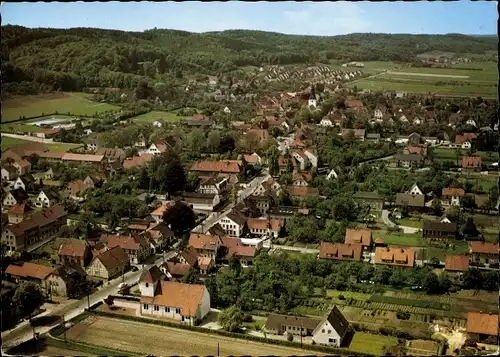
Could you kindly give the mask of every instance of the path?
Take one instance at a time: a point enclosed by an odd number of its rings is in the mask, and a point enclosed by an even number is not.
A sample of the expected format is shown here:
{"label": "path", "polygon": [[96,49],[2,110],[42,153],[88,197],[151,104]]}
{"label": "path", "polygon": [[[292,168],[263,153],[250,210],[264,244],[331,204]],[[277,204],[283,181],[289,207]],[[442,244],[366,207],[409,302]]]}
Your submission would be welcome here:
{"label": "path", "polygon": [[[129,285],[135,285],[143,272],[139,270],[134,272],[130,271],[125,274],[123,278],[120,276],[99,287],[97,291],[90,295],[90,306],[102,300],[111,294],[116,294],[118,289],[118,285],[123,281]],[[2,352],[8,348],[13,347],[31,339],[33,336],[33,331],[28,321],[24,321],[11,330],[4,331],[1,335],[3,344],[2,347]],[[84,309],[88,307],[87,296],[68,304],[61,304],[44,316],[64,316],[65,320],[69,320],[84,312]],[[41,335],[48,332],[52,328],[60,322],[56,322],[51,325],[36,328],[36,332]],[[146,269],[154,265],[160,265],[163,261],[163,257],[161,256],[152,264],[145,266]]]}
{"label": "path", "polygon": [[381,218],[382,218],[383,223],[387,225],[390,228],[398,227],[398,228],[402,229],[405,234],[413,234],[418,232],[421,230],[418,228],[405,226],[397,225],[389,219],[389,211],[387,210],[382,210]]}
{"label": "path", "polygon": [[1,133],[2,138],[3,137],[8,137],[25,140],[28,141],[39,142],[45,144],[49,144],[76,145],[78,144],[72,143],[58,142],[54,142],[53,139],[47,139],[26,135],[22,135],[7,133]]}
{"label": "path", "polygon": [[294,251],[302,253],[311,254],[317,254],[319,253],[319,249],[304,248],[300,247],[287,246],[279,245],[274,245],[273,243],[272,248],[274,249],[285,250]]}

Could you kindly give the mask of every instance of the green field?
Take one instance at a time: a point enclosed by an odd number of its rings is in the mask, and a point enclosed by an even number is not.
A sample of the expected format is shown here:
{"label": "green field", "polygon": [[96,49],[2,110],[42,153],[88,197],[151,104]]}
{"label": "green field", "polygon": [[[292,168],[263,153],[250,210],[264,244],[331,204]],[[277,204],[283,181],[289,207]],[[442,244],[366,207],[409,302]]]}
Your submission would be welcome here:
{"label": "green field", "polygon": [[[83,146],[83,144],[71,144],[53,143],[55,144],[44,143],[47,149],[52,152],[66,152],[71,149]],[[2,136],[1,144],[1,148],[2,152],[12,147],[30,142],[26,140],[21,139]]]}
{"label": "green field", "polygon": [[63,113],[70,113],[76,115],[87,115],[91,116],[100,113],[108,111],[118,110],[121,107],[106,103],[100,103],[92,102],[88,99],[89,95],[85,93],[64,93],[60,92],[51,94],[23,96],[5,100],[2,104],[2,123],[20,119],[20,117],[33,117],[56,112]]}
{"label": "green field", "polygon": [[177,122],[181,120],[183,118],[174,113],[170,112],[152,111],[151,112],[137,116],[131,119],[133,121],[138,123],[142,123],[151,124],[155,121],[160,121]]}
{"label": "green field", "polygon": [[426,245],[426,243],[421,237],[421,233],[411,234],[398,233],[384,232],[376,232],[374,235],[374,240],[378,238],[383,238],[385,243],[390,246],[392,245],[399,246],[405,246],[422,247]]}
{"label": "green field", "polygon": [[384,354],[387,348],[398,345],[398,339],[395,337],[378,335],[362,332],[356,331],[349,347],[349,350],[355,352],[371,354],[380,356]]}
{"label": "green field", "polygon": [[[479,62],[455,65],[454,68],[425,68],[413,67],[396,69],[389,67],[389,61],[387,65],[391,70],[387,72],[378,71],[378,75],[350,82],[347,86],[352,88],[354,86],[360,89],[381,90],[391,90],[424,93],[432,92],[440,95],[459,96],[475,96],[479,95],[490,98],[497,98],[498,93],[497,80],[497,64],[492,62]],[[467,70],[467,68],[478,68],[482,70]],[[371,71],[364,71],[368,73]]]}
{"label": "green field", "polygon": [[422,229],[423,227],[423,221],[421,220],[417,220],[409,218],[404,218],[406,219],[400,219],[399,221],[399,225],[409,227],[417,228]]}
{"label": "green field", "polygon": [[420,308],[433,309],[444,310],[449,311],[451,308],[450,304],[444,304],[440,302],[427,300],[409,299],[391,296],[387,296],[375,294],[370,297],[369,302],[379,302],[389,304],[393,304],[407,306],[411,306]]}

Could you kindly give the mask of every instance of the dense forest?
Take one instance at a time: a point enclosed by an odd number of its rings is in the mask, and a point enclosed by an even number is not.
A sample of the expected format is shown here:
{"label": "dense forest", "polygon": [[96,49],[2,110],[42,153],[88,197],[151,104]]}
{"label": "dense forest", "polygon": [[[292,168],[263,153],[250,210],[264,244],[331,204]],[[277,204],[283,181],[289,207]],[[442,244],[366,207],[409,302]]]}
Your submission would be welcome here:
{"label": "dense forest", "polygon": [[155,29],[142,32],[129,32],[88,28],[58,29],[31,29],[19,26],[6,25],[1,27],[2,89],[8,91],[14,86],[24,88],[15,92],[35,93],[46,90],[80,90],[84,87],[110,86],[124,88],[134,88],[144,76],[152,81],[158,80],[164,82],[170,78],[182,78],[184,74],[213,75],[230,72],[242,66],[277,65],[357,60],[361,61],[388,60],[399,62],[412,62],[418,54],[430,51],[445,51],[457,53],[474,53],[481,54],[497,50],[497,37],[475,37],[455,34],[447,35],[413,35],[357,34],[329,37],[288,35],[259,31],[236,30],[198,34],[174,30]]}

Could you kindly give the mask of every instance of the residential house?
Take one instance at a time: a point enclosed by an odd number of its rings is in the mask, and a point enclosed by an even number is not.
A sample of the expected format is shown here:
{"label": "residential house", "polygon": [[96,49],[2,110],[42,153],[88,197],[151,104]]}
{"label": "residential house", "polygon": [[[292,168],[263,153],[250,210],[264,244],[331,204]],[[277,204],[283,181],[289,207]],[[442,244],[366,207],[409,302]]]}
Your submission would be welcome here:
{"label": "residential house", "polygon": [[241,265],[245,267],[253,265],[253,260],[255,256],[257,251],[256,247],[243,244],[242,240],[238,238],[226,237],[221,237],[222,243],[226,252],[223,260],[228,261],[233,257],[235,257],[239,260]]}
{"label": "residential house", "polygon": [[29,214],[33,213],[33,210],[30,205],[29,205],[25,203],[21,203],[14,206],[13,206],[7,211],[8,223],[15,224],[16,224],[22,221],[29,216]]}
{"label": "residential house", "polygon": [[481,170],[481,165],[482,165],[480,156],[466,156],[462,157],[462,167],[463,169],[467,169],[479,171]]}
{"label": "residential house", "polygon": [[242,214],[238,211],[233,209],[225,216],[219,219],[216,223],[219,223],[228,234],[229,235],[235,237],[241,237],[245,231],[247,218]]}
{"label": "residential house", "polygon": [[52,267],[26,262],[21,266],[13,265],[9,265],[6,270],[5,273],[17,282],[24,281],[28,281],[36,283],[40,286],[43,292],[48,296],[55,295],[64,297],[68,297],[68,293],[70,289],[69,282],[62,273],[63,270]]}
{"label": "residential house", "polygon": [[467,319],[467,325],[466,329],[468,338],[473,341],[477,343],[485,343],[494,345],[498,345],[499,341],[499,313],[468,312]]}
{"label": "residential house", "polygon": [[499,243],[495,243],[476,241],[470,241],[470,248],[469,252],[471,256],[471,263],[477,265],[498,265],[499,263],[500,246]]}
{"label": "residential house", "polygon": [[275,192],[277,195],[281,191],[281,187],[279,183],[274,179],[273,178],[269,178],[269,179],[263,182],[258,186],[254,189],[253,196],[263,196],[269,194],[269,192]]}
{"label": "residential house", "polygon": [[366,134],[366,141],[376,142],[380,141],[381,135],[378,133],[368,133],[370,134]]}
{"label": "residential house", "polygon": [[209,177],[202,181],[199,186],[197,190],[199,193],[206,194],[211,194],[215,195],[225,193],[228,189],[228,181],[226,177]]}
{"label": "residential house", "polygon": [[154,220],[157,223],[163,222],[163,216],[166,211],[167,211],[176,204],[176,201],[170,200],[172,201],[167,201],[162,203],[162,205],[154,210],[150,215]]}
{"label": "residential house", "polygon": [[469,266],[469,257],[466,255],[447,255],[445,258],[445,269],[450,276],[456,277],[461,276],[464,272],[468,270]]}
{"label": "residential house", "polygon": [[273,314],[269,314],[267,318],[266,322],[264,326],[264,330],[268,333],[278,335],[290,334],[294,335],[311,336],[314,330],[318,325],[322,321],[318,318],[306,317],[292,316]]}
{"label": "residential house", "polygon": [[394,158],[397,167],[410,168],[419,168],[423,166],[424,162],[424,158],[419,154],[409,154],[399,153],[394,156]]}
{"label": "residential house", "polygon": [[358,244],[362,246],[362,252],[364,257],[369,256],[371,250],[372,242],[372,234],[370,230],[366,229],[346,229],[344,244]]}
{"label": "residential house", "polygon": [[275,201],[274,197],[272,194],[268,193],[269,194],[259,195],[253,195],[247,198],[247,201],[253,201],[256,207],[259,211],[261,215],[265,215],[274,203]]}
{"label": "residential house", "polygon": [[375,247],[375,264],[382,264],[403,267],[413,267],[415,260],[415,248],[389,247]]}
{"label": "residential house", "polygon": [[418,154],[422,156],[424,159],[427,155],[427,147],[419,145],[407,145],[403,151],[403,154]]}
{"label": "residential house", "polygon": [[296,160],[299,164],[300,166],[300,170],[305,170],[308,163],[309,162],[307,156],[303,150],[293,150],[291,153],[292,158]]}
{"label": "residential house", "polygon": [[159,155],[165,153],[168,149],[170,146],[170,145],[164,142],[155,142],[157,143],[152,143],[149,147],[145,152],[145,154],[155,155]]}
{"label": "residential house", "polygon": [[414,184],[413,184],[411,188],[406,192],[407,194],[416,195],[424,195],[422,190],[420,189],[416,183]]}
{"label": "residential house", "polygon": [[382,210],[384,203],[384,197],[375,192],[357,191],[359,192],[354,193],[352,197],[355,201],[365,203],[378,210]]}
{"label": "residential house", "polygon": [[460,206],[460,201],[462,197],[464,197],[465,193],[464,189],[460,188],[456,188],[446,187],[448,188],[443,188],[441,198],[441,203],[445,206]]}
{"label": "residential house", "polygon": [[16,167],[12,165],[3,165],[1,168],[1,178],[2,182],[7,181],[16,180],[18,177],[18,171]]}
{"label": "residential house", "polygon": [[287,186],[286,190],[289,196],[293,197],[291,198],[296,198],[301,199],[309,197],[315,197],[319,196],[319,190],[316,188],[300,186]]}
{"label": "residential house", "polygon": [[77,201],[81,201],[84,200],[84,192],[88,189],[94,188],[94,187],[93,183],[87,181],[86,183],[84,180],[76,180],[69,182],[65,190],[65,194],[70,198]]}
{"label": "residential house", "polygon": [[254,153],[250,155],[248,154],[244,154],[243,157],[244,160],[247,164],[252,165],[258,165],[262,164],[263,160],[262,159],[257,153]]}
{"label": "residential house", "polygon": [[144,165],[151,160],[154,156],[153,154],[147,154],[145,153],[139,156],[135,156],[131,158],[126,158],[123,162],[123,168],[125,169],[129,169],[142,166]]}
{"label": "residential house", "polygon": [[118,162],[121,166],[126,157],[125,151],[123,149],[117,148],[100,148],[96,150],[96,155],[100,155],[104,156],[104,160],[110,163]]}
{"label": "residential house", "polygon": [[316,168],[318,165],[318,156],[316,150],[312,148],[307,148],[303,150],[303,151],[312,167]]}
{"label": "residential house", "polygon": [[352,133],[355,139],[362,141],[365,141],[365,137],[366,131],[365,129],[342,129],[341,134],[341,135],[344,139],[348,137]]}
{"label": "residential house", "polygon": [[470,119],[468,119],[465,124],[470,126],[477,127],[477,125],[475,121],[476,120]]}
{"label": "residential house", "polygon": [[162,250],[166,248],[167,245],[175,240],[175,235],[171,228],[162,222],[161,223],[157,223],[148,228],[147,230],[141,233],[144,237],[149,243],[153,253],[157,253]]}
{"label": "residential house", "polygon": [[461,135],[456,135],[455,138],[455,146],[464,149],[471,149],[473,140],[476,140],[478,137],[476,133],[464,133]]}
{"label": "residential house", "polygon": [[312,180],[312,175],[309,173],[305,172],[301,172],[299,173],[295,173],[292,178],[292,184],[296,186],[309,186],[309,184]]}
{"label": "residential house", "polygon": [[320,247],[319,259],[347,260],[350,261],[361,261],[361,256],[363,248],[361,244],[334,243],[333,243],[327,242],[321,242]]}
{"label": "residential house", "polygon": [[87,274],[92,277],[109,280],[125,272],[130,265],[130,259],[125,251],[118,246],[102,251],[100,254],[95,255],[86,270]]}
{"label": "residential house", "polygon": [[399,207],[403,207],[406,206],[410,209],[419,211],[423,211],[426,210],[425,201],[425,197],[424,195],[405,193],[397,193],[396,198],[395,205]]}
{"label": "residential house", "polygon": [[189,239],[188,246],[196,250],[198,256],[203,257],[209,257],[215,260],[217,257],[217,251],[223,244],[221,236],[203,234],[191,233]]}
{"label": "residential house", "polygon": [[229,174],[240,174],[243,170],[243,166],[241,161],[235,160],[222,160],[218,161],[201,161],[196,163],[191,167],[190,171],[197,172],[201,174],[226,173]]}
{"label": "residential house", "polygon": [[138,264],[142,262],[146,259],[152,254],[152,250],[150,246],[144,237],[140,235],[133,235],[108,235],[103,237],[102,240],[109,248],[119,247],[125,251],[129,257],[130,261],[130,264]]}
{"label": "residential house", "polygon": [[5,226],[2,235],[2,239],[6,244],[8,252],[20,251],[31,245],[49,237],[58,232],[61,227],[66,224],[67,213],[61,205],[57,205],[52,207],[44,209],[43,211],[34,213],[23,220],[15,224],[9,224]]}
{"label": "residential house", "polygon": [[360,100],[352,99],[348,99],[346,100],[345,101],[345,105],[349,108],[356,110],[363,108],[363,104]]}
{"label": "residential house", "polygon": [[450,223],[442,222],[438,220],[424,220],[423,229],[423,238],[440,239],[456,239],[457,235],[457,225],[454,223]]}
{"label": "residential house", "polygon": [[75,263],[84,268],[89,264],[92,257],[91,248],[88,242],[84,240],[74,239],[65,239],[60,245],[58,249],[57,254],[56,263],[63,265],[69,264],[68,265]]}
{"label": "residential house", "polygon": [[325,179],[328,180],[332,180],[330,179],[336,178],[334,179],[338,178],[338,176],[337,172],[333,169],[331,169],[327,175]]}
{"label": "residential house", "polygon": [[340,311],[337,306],[334,306],[325,316],[317,326],[312,333],[312,340],[316,345],[336,347],[340,347],[349,330],[349,323]]}
{"label": "residential house", "polygon": [[289,220],[298,215],[307,216],[309,213],[309,209],[292,206],[273,206],[267,213],[270,218],[284,219],[286,223]]}
{"label": "residential house", "polygon": [[146,282],[141,282],[141,291],[140,314],[159,317],[168,318],[183,322],[191,325],[195,325],[202,321],[205,316],[210,312],[210,297],[208,291],[204,285],[194,284],[187,284],[176,282],[158,280],[155,284],[152,284],[146,288]]}
{"label": "residential house", "polygon": [[61,199],[57,191],[49,187],[45,188],[43,188],[38,195],[35,201],[35,206],[41,208],[47,207],[51,207],[59,203]]}
{"label": "residential house", "polygon": [[191,265],[186,263],[182,263],[177,261],[168,261],[166,262],[161,264],[159,268],[161,271],[167,278],[172,280],[181,279],[184,277],[191,267]]}
{"label": "residential house", "polygon": [[192,208],[194,212],[199,213],[210,213],[214,211],[218,207],[221,202],[221,198],[219,194],[209,194],[188,192],[184,192],[182,196],[182,200],[189,206]]}
{"label": "residential house", "polygon": [[323,117],[318,125],[324,127],[334,127],[335,125],[333,121],[328,116],[324,116],[326,117]]}
{"label": "residential house", "polygon": [[251,235],[260,236],[272,236],[276,239],[285,225],[285,221],[283,219],[261,218],[249,218],[246,223]]}
{"label": "residential house", "polygon": [[376,108],[374,112],[373,118],[378,122],[383,122],[384,114],[384,113],[381,108]]}
{"label": "residential house", "polygon": [[31,187],[29,186],[35,182],[33,175],[29,174],[25,174],[25,175],[17,177],[17,178],[14,183],[13,187],[14,191],[16,189],[22,188],[24,191],[28,191]]}

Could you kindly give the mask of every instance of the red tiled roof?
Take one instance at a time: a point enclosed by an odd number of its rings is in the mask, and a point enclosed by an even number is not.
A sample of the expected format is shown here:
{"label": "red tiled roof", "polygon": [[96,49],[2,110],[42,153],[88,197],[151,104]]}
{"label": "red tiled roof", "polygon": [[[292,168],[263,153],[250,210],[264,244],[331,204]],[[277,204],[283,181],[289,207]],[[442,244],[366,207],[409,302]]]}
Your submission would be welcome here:
{"label": "red tiled roof", "polygon": [[478,312],[468,312],[467,321],[467,333],[472,333],[488,335],[493,336],[498,336],[499,330],[499,315],[491,313],[490,314]]}
{"label": "red tiled roof", "polygon": [[342,129],[341,134],[342,138],[343,137],[347,136],[352,130],[354,137],[359,137],[357,138],[364,137],[365,135],[366,130],[364,129]]}
{"label": "red tiled roof", "polygon": [[205,289],[204,285],[162,281],[159,286],[159,294],[153,297],[141,296],[141,304],[149,304],[181,309],[181,315],[186,316],[195,316],[199,306],[201,305]]}
{"label": "red tiled roof", "polygon": [[201,161],[196,163],[191,166],[191,171],[210,172],[236,173],[241,173],[241,162],[237,160],[221,160],[219,161]]}
{"label": "red tiled roof", "polygon": [[113,248],[103,251],[97,255],[96,255],[94,259],[98,259],[104,266],[108,271],[115,269],[121,265],[125,265],[129,262],[129,258],[127,253],[123,249],[118,246],[113,247]]}
{"label": "red tiled roof", "polygon": [[72,240],[70,241],[64,241],[59,248],[58,253],[58,255],[67,256],[79,257],[83,258],[88,247],[86,241],[80,240]]}
{"label": "red tiled roof", "polygon": [[469,265],[469,257],[464,255],[447,255],[445,258],[445,269],[449,271],[465,271],[468,269]]}
{"label": "red tiled roof", "polygon": [[413,267],[415,258],[415,248],[387,247],[377,247],[375,250],[375,264],[385,264],[406,267]]}
{"label": "red tiled roof", "polygon": [[105,236],[105,240],[110,248],[116,247],[117,246],[127,250],[138,250],[142,247],[148,246],[146,240],[141,236],[136,236],[128,235],[130,236],[111,235]]}
{"label": "red tiled roof", "polygon": [[332,243],[326,242],[321,242],[320,246],[320,250],[319,257],[323,259],[348,260],[354,260],[358,261],[362,259],[361,258],[362,245],[358,244]]}
{"label": "red tiled roof", "polygon": [[363,246],[370,246],[371,242],[371,231],[367,229],[346,229],[345,238],[345,242],[343,243],[350,244],[360,244]]}
{"label": "red tiled roof", "polygon": [[317,196],[320,194],[319,193],[318,189],[310,187],[296,186],[287,186],[287,191],[291,196],[296,197],[310,197]]}
{"label": "red tiled roof", "polygon": [[310,173],[304,172],[294,173],[292,181],[304,180],[304,181],[308,182],[312,181],[312,176]]}
{"label": "red tiled roof", "polygon": [[129,169],[134,167],[143,165],[152,159],[155,156],[152,154],[144,154],[140,156],[135,156],[131,158],[128,158],[124,160],[123,165],[124,169]]}
{"label": "red tiled roof", "polygon": [[8,212],[10,214],[23,214],[29,212],[33,210],[28,204],[24,203],[18,203],[9,209]]}
{"label": "red tiled roof", "polygon": [[203,234],[191,233],[188,244],[189,247],[192,247],[196,249],[211,249],[215,250],[217,245],[221,245],[222,241],[220,236],[216,236]]}
{"label": "red tiled roof", "polygon": [[24,263],[22,266],[10,265],[7,268],[5,272],[11,275],[26,278],[36,278],[42,280],[46,278],[52,273],[57,270],[54,268],[32,263]]}
{"label": "red tiled roof", "polygon": [[447,187],[448,188],[443,188],[442,192],[442,196],[446,197],[459,196],[461,197],[465,195],[465,191],[463,189],[459,188],[455,188]]}
{"label": "red tiled roof", "polygon": [[499,243],[493,243],[485,242],[473,241],[471,242],[470,243],[470,252],[472,253],[485,254],[498,254],[499,252],[500,247]]}
{"label": "red tiled roof", "polygon": [[191,265],[189,264],[184,263],[180,263],[169,261],[164,264],[164,265],[169,273],[174,276],[183,276],[188,272]]}
{"label": "red tiled roof", "polygon": [[464,133],[461,135],[456,135],[455,139],[455,143],[459,145],[462,145],[464,142],[469,141],[476,139],[478,137],[476,133]]}

